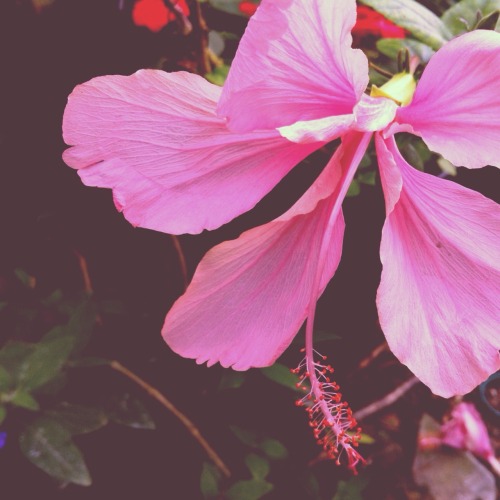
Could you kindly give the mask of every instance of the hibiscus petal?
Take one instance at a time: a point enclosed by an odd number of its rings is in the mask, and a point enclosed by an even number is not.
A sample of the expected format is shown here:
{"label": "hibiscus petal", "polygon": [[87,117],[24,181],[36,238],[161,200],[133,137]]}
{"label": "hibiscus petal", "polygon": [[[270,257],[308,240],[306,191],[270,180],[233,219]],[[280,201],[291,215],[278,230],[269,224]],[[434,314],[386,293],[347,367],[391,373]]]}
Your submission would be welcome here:
{"label": "hibiscus petal", "polygon": [[228,117],[230,129],[241,131],[276,128],[293,124],[298,121],[307,121],[334,115],[350,114],[368,84],[368,66],[366,56],[359,50],[351,48],[352,40],[350,32],[356,20],[356,5],[354,0],[271,0],[263,0],[255,15],[250,20],[247,29],[241,41],[223,90],[218,108],[219,115]]}
{"label": "hibiscus petal", "polygon": [[[296,204],[280,218],[244,233],[236,240],[225,242],[210,250],[200,263],[187,291],[174,305],[166,317],[163,333],[165,340],[173,350],[184,357],[195,358],[199,364],[207,361],[209,365],[219,362],[224,366],[240,370],[272,364],[287,347],[304,321],[312,294],[319,296],[334,273],[340,260],[344,224],[340,206],[354,172],[366,149],[370,136],[355,133],[346,138],[319,178]],[[320,290],[312,290],[317,272],[321,272]],[[324,245],[325,233],[330,240]]]}
{"label": "hibiscus petal", "polygon": [[394,120],[398,106],[393,100],[382,97],[378,97],[376,98],[363,94],[360,100],[356,105],[354,109],[355,125],[356,130],[363,131],[375,131],[382,130]]}
{"label": "hibiscus petal", "polygon": [[500,94],[499,90],[500,74],[500,33],[478,30],[459,37],[449,42],[432,57],[418,84],[413,100],[410,105],[399,109],[396,120],[402,124],[410,124],[408,130],[421,136],[430,149],[441,154],[455,165],[477,168],[489,165],[500,166]]}
{"label": "hibiscus petal", "polygon": [[300,143],[329,142],[343,135],[353,128],[355,121],[354,115],[341,115],[337,116],[331,116],[315,120],[303,121],[298,121],[291,125],[278,128],[279,133],[287,139],[293,142]]}
{"label": "hibiscus petal", "polygon": [[162,71],[142,70],[131,76],[108,76],[96,78],[76,88],[70,98],[65,112],[63,126],[65,142],[74,146],[64,152],[65,163],[76,169],[85,184],[113,189],[115,203],[133,225],[171,233],[197,233],[205,229],[214,229],[250,209],[286,175],[290,169],[321,144],[298,145],[287,141],[276,131],[236,134],[227,130],[224,119],[216,117],[215,108],[221,90],[200,77],[183,72],[170,74]]}
{"label": "hibiscus petal", "polygon": [[500,339],[498,332],[500,317],[499,301],[500,291],[500,209],[498,205],[481,195],[452,182],[420,172],[407,164],[398,151],[393,137],[384,141],[378,136],[377,149],[388,214],[382,235],[381,254],[383,269],[377,300],[380,322],[392,351],[405,364],[435,393],[444,397],[467,393],[500,367],[499,353]]}

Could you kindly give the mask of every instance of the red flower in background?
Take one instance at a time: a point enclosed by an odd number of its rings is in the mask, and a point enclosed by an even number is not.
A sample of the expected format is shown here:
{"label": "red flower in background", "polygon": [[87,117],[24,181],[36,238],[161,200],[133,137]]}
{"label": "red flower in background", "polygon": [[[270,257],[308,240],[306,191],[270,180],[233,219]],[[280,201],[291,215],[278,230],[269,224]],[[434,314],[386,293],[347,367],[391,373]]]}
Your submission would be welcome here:
{"label": "red flower in background", "polygon": [[[398,26],[373,9],[363,5],[357,6],[357,21],[352,31],[353,36],[359,38],[371,35],[378,38],[382,37],[391,38],[404,38],[406,33],[404,29]],[[254,1],[248,0],[241,0],[238,5],[239,11],[243,14],[250,17],[254,14],[259,4]]]}
{"label": "red flower in background", "polygon": [[[176,15],[169,9],[166,6],[162,0],[138,0],[134,5],[132,12],[132,18],[134,23],[138,26],[144,26],[154,32],[158,32],[169,23],[176,20]],[[187,16],[189,15],[189,9],[186,3],[186,0],[178,0],[177,2],[173,2],[182,13]]]}
{"label": "red flower in background", "polygon": [[245,0],[244,0],[239,3],[238,7],[241,13],[250,17],[254,14],[258,6],[258,4],[251,1]]}
{"label": "red flower in background", "polygon": [[362,37],[371,35],[376,37],[397,38],[405,38],[405,30],[391,22],[378,12],[366,6],[357,6],[357,20],[352,32],[353,36]]}

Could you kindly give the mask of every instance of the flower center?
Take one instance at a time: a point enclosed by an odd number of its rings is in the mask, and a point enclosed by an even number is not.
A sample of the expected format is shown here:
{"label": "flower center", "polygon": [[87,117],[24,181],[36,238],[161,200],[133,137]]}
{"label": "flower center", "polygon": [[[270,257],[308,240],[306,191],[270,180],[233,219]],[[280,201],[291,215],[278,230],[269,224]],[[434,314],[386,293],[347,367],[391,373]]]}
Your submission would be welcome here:
{"label": "flower center", "polygon": [[412,101],[416,86],[416,81],[411,73],[401,72],[393,76],[390,80],[380,87],[372,85],[370,96],[375,97],[383,97],[391,99],[400,106],[406,106]]}

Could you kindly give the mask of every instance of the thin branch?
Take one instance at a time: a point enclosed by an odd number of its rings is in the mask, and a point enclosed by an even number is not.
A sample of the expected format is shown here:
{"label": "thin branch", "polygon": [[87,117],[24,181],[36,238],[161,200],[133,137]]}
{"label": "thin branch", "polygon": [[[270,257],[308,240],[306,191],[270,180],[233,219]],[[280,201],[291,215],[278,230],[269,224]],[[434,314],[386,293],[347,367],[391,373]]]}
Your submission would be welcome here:
{"label": "thin branch", "polygon": [[93,293],[93,289],[92,284],[89,273],[88,268],[87,262],[84,256],[78,251],[74,248],[73,252],[77,259],[81,274],[83,282],[84,289],[87,294],[92,295]]}
{"label": "thin branch", "polygon": [[405,394],[419,382],[419,379],[413,376],[394,390],[379,400],[374,402],[367,406],[355,412],[354,413],[354,417],[359,421],[363,420],[369,416],[393,404]]}
{"label": "thin branch", "polygon": [[370,61],[369,64],[369,66],[382,75],[389,78],[392,78],[394,75],[390,72],[384,69]]}
{"label": "thin branch", "polygon": [[361,370],[367,368],[379,355],[388,350],[388,343],[384,342],[378,346],[371,351],[370,354],[361,360],[358,366],[358,369]]}
{"label": "thin branch", "polygon": [[182,35],[187,35],[191,33],[193,29],[192,23],[190,21],[179,6],[171,1],[173,0],[163,0],[168,9],[174,14],[178,23],[181,28]]}
{"label": "thin branch", "polygon": [[174,247],[176,251],[181,269],[182,275],[183,276],[184,290],[186,290],[188,285],[188,280],[187,267],[185,257],[178,237],[174,235],[170,235],[172,239]]}
{"label": "thin branch", "polygon": [[203,17],[200,5],[198,0],[194,0],[190,2],[191,10],[193,17],[193,28],[197,34],[199,46],[198,53],[199,58],[198,61],[198,74],[204,75],[211,72],[212,70],[208,53],[208,28],[204,18]]}
{"label": "thin branch", "polygon": [[228,478],[231,476],[231,472],[219,456],[202,435],[197,427],[162,394],[159,390],[155,388],[117,361],[113,359],[110,363],[111,368],[122,374],[134,382],[160,403],[164,407],[178,418],[192,436],[197,441],[224,476]]}

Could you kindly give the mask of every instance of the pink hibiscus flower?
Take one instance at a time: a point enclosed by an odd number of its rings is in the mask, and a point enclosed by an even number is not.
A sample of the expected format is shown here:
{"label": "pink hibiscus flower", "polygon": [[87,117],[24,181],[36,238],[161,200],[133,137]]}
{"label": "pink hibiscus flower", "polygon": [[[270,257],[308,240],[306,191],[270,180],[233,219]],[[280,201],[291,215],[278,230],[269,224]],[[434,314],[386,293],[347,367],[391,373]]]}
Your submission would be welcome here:
{"label": "pink hibiscus flower", "polygon": [[169,233],[194,233],[216,228],[253,207],[301,160],[334,138],[342,142],[320,176],[292,208],[276,220],[243,233],[238,239],[217,245],[201,260],[189,288],[167,315],[162,335],[171,348],[182,356],[239,370],[270,365],[283,353],[306,318],[306,357],[301,367],[310,380],[309,412],[318,437],[333,455],[338,447],[345,447],[352,467],[359,458],[345,429],[355,425],[320,362],[313,360],[312,331],[316,301],[334,274],[340,260],[344,225],[341,204],[359,163],[374,135],[387,214],[381,240],[382,277],[377,299],[380,322],[392,351],[435,393],[444,396],[466,393],[500,367],[498,325],[499,316],[500,210],[494,202],[455,183],[420,172],[409,165],[397,149],[394,134],[403,131],[419,135],[429,147],[455,164],[473,168],[500,164],[500,33],[478,30],[450,41],[431,59],[416,88],[412,74],[400,74],[368,96],[368,63],[364,53],[351,47],[357,9],[354,0],[263,0],[244,34],[224,88],[216,87],[195,74],[143,70],[131,76],[103,76],[79,86],[71,94],[64,118],[64,140],[71,146],[63,157],[87,185],[112,188],[116,206],[132,224]]}

